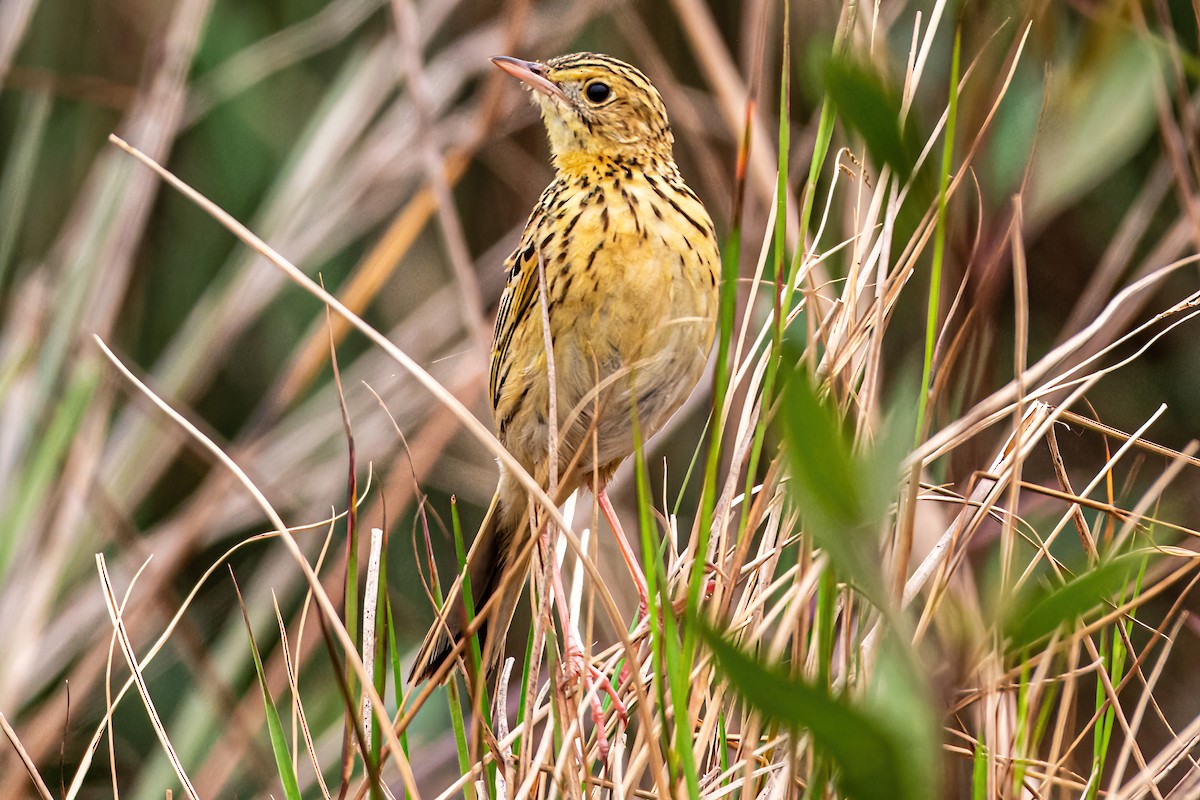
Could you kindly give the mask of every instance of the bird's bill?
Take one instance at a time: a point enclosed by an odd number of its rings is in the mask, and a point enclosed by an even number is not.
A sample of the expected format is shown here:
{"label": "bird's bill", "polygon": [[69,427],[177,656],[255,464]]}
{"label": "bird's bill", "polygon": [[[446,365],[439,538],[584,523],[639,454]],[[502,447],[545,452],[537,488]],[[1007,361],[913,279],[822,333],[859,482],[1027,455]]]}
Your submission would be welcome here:
{"label": "bird's bill", "polygon": [[507,56],[497,56],[491,58],[492,63],[507,73],[520,80],[533,89],[549,96],[558,98],[566,102],[567,98],[562,89],[546,77],[546,66],[538,62],[527,61]]}

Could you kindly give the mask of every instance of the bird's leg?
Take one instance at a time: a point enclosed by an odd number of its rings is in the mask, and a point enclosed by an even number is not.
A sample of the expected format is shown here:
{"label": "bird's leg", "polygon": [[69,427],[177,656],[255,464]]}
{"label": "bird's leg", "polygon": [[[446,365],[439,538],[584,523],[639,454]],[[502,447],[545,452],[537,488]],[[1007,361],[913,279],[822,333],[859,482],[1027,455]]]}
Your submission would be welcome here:
{"label": "bird's leg", "polygon": [[642,569],[624,533],[614,509],[608,496],[606,486],[601,486],[596,494],[599,505],[614,532],[617,543],[628,568],[639,595],[639,605],[638,620],[644,619],[648,612],[648,594],[647,583]]}
{"label": "bird's leg", "polygon": [[611,699],[618,717],[624,722],[628,720],[627,709],[608,677],[588,660],[578,631],[571,618],[558,560],[550,543],[548,525],[542,528],[541,545],[550,563],[551,585],[553,600],[566,641],[563,662],[563,684],[583,681],[585,695],[589,696],[593,721],[596,728],[599,753],[602,761],[607,762],[609,749],[604,720],[604,712],[599,693],[605,692]]}
{"label": "bird's leg", "polygon": [[[613,530],[618,544],[639,594],[639,622],[648,615],[648,588],[644,573],[625,535],[609,498],[605,487],[601,487],[596,493],[597,500],[605,516]],[[715,580],[707,580],[703,592],[705,599],[714,593],[716,586]],[[628,660],[622,668],[620,678],[623,682],[632,672]],[[682,614],[683,606],[673,607],[677,615]],[[711,564],[707,565],[720,574],[720,569]]]}

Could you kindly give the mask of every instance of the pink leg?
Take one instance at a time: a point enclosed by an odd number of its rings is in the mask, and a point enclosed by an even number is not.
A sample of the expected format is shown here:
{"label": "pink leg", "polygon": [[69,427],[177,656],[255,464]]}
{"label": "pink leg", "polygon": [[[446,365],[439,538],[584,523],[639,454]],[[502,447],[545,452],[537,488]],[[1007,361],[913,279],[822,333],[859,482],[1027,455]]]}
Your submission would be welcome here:
{"label": "pink leg", "polygon": [[635,556],[624,533],[616,514],[608,497],[606,487],[601,487],[596,496],[600,507],[613,530],[617,542],[639,594],[639,620],[647,616],[648,602],[648,593],[646,580],[639,562]]}

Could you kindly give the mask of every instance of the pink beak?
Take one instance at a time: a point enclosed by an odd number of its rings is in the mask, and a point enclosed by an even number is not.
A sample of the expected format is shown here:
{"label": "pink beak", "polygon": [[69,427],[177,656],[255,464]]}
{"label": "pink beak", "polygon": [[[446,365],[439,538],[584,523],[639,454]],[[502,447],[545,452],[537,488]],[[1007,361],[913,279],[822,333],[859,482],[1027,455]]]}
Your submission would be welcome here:
{"label": "pink beak", "polygon": [[489,59],[499,68],[520,80],[535,90],[547,95],[566,101],[567,97],[561,89],[546,77],[547,67],[539,62],[526,61],[507,56],[496,56]]}

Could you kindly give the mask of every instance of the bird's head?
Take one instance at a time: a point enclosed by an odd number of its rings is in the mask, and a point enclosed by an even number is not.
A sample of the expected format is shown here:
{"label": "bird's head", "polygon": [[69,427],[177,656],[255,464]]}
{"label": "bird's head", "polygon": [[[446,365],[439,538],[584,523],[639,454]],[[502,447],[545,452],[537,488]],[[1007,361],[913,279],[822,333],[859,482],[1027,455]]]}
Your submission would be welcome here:
{"label": "bird's head", "polygon": [[593,53],[579,53],[557,57],[546,62],[525,61],[505,56],[491,58],[494,64],[528,85],[541,111],[556,167],[565,169],[607,158],[617,162],[671,160],[673,139],[661,96],[641,71],[615,58]]}

